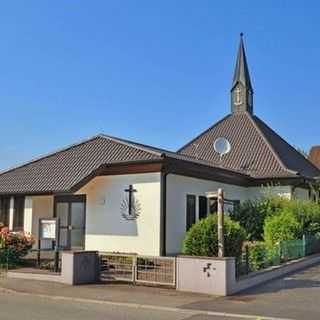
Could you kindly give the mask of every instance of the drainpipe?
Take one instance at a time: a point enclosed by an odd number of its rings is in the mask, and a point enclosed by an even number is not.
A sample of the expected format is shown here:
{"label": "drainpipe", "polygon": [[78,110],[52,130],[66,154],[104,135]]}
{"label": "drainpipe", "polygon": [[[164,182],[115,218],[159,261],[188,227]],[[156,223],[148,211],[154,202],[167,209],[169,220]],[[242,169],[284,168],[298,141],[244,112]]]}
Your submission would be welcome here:
{"label": "drainpipe", "polygon": [[162,256],[166,256],[166,220],[167,192],[167,172],[165,172],[161,171],[161,177],[160,188],[161,192],[160,197],[160,255]]}

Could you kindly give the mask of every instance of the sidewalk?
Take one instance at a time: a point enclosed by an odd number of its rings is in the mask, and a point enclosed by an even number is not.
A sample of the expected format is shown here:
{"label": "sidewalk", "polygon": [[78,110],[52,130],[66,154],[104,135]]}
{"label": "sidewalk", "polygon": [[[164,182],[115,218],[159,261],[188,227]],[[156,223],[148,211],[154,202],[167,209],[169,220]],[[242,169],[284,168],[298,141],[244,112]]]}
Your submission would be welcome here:
{"label": "sidewalk", "polygon": [[53,299],[76,300],[86,302],[126,305],[130,305],[135,308],[166,309],[174,308],[199,312],[211,312],[217,314],[229,313],[231,318],[247,315],[245,319],[256,319],[255,314],[264,319],[271,317],[285,319],[299,319],[318,320],[320,312],[319,298],[320,292],[320,264],[300,271],[294,274],[271,281],[261,286],[231,297],[216,297],[205,295],[179,292],[173,289],[138,286],[127,284],[108,284],[72,286],[56,283],[32,280],[12,279],[0,276],[0,292],[5,289],[11,291],[39,296],[52,297]]}
{"label": "sidewalk", "polygon": [[72,298],[93,300],[113,302],[133,304],[143,304],[168,307],[183,308],[190,304],[197,304],[201,302],[208,302],[216,297],[211,296],[179,292],[173,289],[150,287],[134,285],[122,283],[110,283],[89,285],[73,286],[58,283],[32,280],[27,280],[8,278],[4,276],[0,278],[0,288],[14,291],[22,293],[26,293],[38,295],[46,295],[51,296]]}

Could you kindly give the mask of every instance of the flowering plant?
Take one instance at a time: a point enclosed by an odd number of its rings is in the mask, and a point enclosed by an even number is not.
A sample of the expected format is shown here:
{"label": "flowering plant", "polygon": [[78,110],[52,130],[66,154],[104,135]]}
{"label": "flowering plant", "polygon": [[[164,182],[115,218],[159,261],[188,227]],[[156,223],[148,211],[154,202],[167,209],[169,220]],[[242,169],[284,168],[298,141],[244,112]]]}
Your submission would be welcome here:
{"label": "flowering plant", "polygon": [[29,251],[34,243],[34,240],[32,236],[27,234],[23,232],[15,232],[11,231],[6,227],[0,223],[0,266],[9,265],[17,265],[21,260]]}

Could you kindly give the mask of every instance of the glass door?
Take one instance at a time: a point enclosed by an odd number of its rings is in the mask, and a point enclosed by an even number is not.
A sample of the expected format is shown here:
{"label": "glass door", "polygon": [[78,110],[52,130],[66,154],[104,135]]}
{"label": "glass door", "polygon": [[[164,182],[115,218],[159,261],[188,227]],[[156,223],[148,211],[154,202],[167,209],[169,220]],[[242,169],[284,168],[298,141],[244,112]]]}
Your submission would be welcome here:
{"label": "glass door", "polygon": [[55,198],[55,216],[59,218],[60,222],[60,236],[59,247],[66,250],[70,249],[75,250],[84,249],[85,227],[85,196],[63,196]]}

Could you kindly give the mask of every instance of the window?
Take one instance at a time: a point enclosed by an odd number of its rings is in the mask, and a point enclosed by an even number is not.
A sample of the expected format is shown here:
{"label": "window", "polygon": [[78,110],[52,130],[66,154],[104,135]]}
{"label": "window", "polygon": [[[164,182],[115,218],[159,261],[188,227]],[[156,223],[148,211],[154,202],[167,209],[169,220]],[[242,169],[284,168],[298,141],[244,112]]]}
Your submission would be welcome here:
{"label": "window", "polygon": [[213,197],[209,198],[209,213],[212,214],[216,214],[218,210],[218,202],[217,197]]}
{"label": "window", "polygon": [[16,196],[14,199],[14,211],[13,226],[13,230],[23,230],[24,224],[24,200],[25,200],[23,196]]}
{"label": "window", "polygon": [[0,223],[4,224],[4,226],[8,227],[9,225],[9,214],[10,202],[10,198],[8,197],[3,197],[1,198],[0,199]]}
{"label": "window", "polygon": [[238,86],[235,91],[235,95],[234,102],[235,100],[234,104],[237,105],[241,105],[242,103],[241,90]]}
{"label": "window", "polygon": [[199,219],[202,219],[206,217],[207,215],[207,197],[203,196],[199,196]]}
{"label": "window", "polygon": [[195,223],[196,217],[196,196],[192,195],[187,195],[186,204],[186,230],[188,231],[193,224]]}

